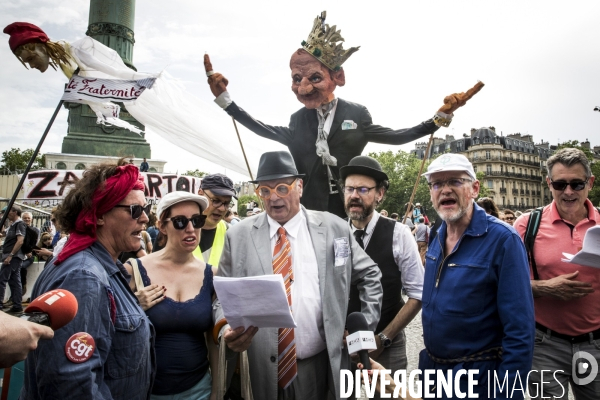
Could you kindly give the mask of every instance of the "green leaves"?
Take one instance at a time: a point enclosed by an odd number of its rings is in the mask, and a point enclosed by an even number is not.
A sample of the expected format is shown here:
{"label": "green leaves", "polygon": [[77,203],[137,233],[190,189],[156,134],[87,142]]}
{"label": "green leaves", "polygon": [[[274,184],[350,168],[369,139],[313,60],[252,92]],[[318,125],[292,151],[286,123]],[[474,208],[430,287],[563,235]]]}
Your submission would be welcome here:
{"label": "green leaves", "polygon": [[[34,152],[34,149],[27,149],[22,151],[20,148],[13,148],[9,150],[2,152],[2,164],[0,167],[0,174],[5,175],[9,175],[15,173],[22,173],[26,168]],[[31,169],[34,170],[45,168],[45,156],[39,153]]]}

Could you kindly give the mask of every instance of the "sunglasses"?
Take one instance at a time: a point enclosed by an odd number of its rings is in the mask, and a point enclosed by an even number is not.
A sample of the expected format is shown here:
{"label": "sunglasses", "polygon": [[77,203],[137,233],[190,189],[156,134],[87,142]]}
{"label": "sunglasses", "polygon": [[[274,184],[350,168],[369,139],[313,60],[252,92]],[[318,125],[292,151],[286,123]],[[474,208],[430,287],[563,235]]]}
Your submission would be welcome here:
{"label": "sunglasses", "polygon": [[576,191],[580,191],[584,189],[588,182],[588,180],[584,180],[586,181],[574,181],[568,182],[560,181],[554,182],[556,181],[551,181],[550,183],[555,190],[560,191],[564,191],[568,185],[570,186],[572,190]]}
{"label": "sunglasses", "polygon": [[196,215],[189,218],[182,216],[178,216],[165,219],[165,221],[170,221],[173,223],[173,227],[178,230],[182,230],[186,228],[191,220],[194,229],[198,229],[203,227],[205,223],[207,216],[202,214],[200,215]]}
{"label": "sunglasses", "polygon": [[275,188],[271,188],[267,186],[260,186],[254,191],[258,196],[262,198],[270,198],[273,191],[277,196],[281,198],[286,197],[291,193],[293,186],[297,180],[296,178],[290,185],[284,183],[278,184]]}
{"label": "sunglasses", "polygon": [[130,212],[132,219],[139,219],[144,211],[148,216],[150,212],[152,206],[153,205],[149,204],[145,206],[137,205],[117,205],[114,207],[119,208],[130,208]]}

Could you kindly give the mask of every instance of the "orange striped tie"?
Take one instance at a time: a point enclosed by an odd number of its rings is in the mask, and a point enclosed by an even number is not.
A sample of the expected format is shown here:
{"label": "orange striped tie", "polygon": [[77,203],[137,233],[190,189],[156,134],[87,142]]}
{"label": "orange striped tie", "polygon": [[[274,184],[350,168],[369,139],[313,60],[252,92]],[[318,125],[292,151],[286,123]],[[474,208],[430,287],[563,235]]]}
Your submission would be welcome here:
{"label": "orange striped tie", "polygon": [[[278,353],[278,385],[284,389],[288,387],[297,375],[296,347],[293,328],[279,328]],[[290,243],[287,238],[285,229],[281,226],[278,230],[278,239],[275,245],[273,256],[273,268],[274,274],[281,274],[283,278],[289,306],[292,308],[291,289],[291,284],[293,280],[291,249]]]}

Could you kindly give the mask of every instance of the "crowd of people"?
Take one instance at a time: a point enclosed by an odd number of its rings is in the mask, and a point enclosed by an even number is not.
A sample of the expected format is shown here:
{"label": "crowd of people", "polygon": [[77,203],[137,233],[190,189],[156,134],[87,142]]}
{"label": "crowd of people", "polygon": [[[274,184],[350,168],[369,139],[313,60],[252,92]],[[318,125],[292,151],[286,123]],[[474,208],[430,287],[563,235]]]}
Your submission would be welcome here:
{"label": "crowd of people", "polygon": [[[231,206],[235,197],[232,180],[221,174],[205,176],[198,194],[176,191],[163,196],[154,214],[147,205],[138,168],[127,164],[91,166],[52,215],[56,239],[64,236],[64,246],[54,253],[51,232],[42,232],[36,252],[48,262],[33,288],[33,297],[58,288],[70,290],[79,301],[79,310],[73,322],[54,332],[3,314],[1,318],[16,331],[11,337],[0,337],[4,367],[27,355],[22,399],[55,398],[214,399],[224,381],[227,398],[236,399],[243,381],[250,385],[255,398],[281,398],[324,399],[340,397],[340,370],[357,368],[343,344],[346,314],[361,312],[375,335],[376,349],[370,353],[374,367],[396,372],[407,368],[407,341],[403,329],[421,312],[425,348],[420,353],[419,369],[449,371],[462,368],[480,370],[475,392],[485,399],[494,375],[507,377],[509,385],[498,389],[498,397],[517,398],[510,388],[529,373],[529,390],[543,386],[546,393],[560,398],[569,386],[579,399],[593,399],[600,391],[600,379],[578,386],[571,353],[582,350],[599,361],[600,313],[591,305],[600,292],[595,268],[560,263],[561,252],[577,253],[587,229],[600,222],[598,211],[586,197],[594,181],[586,156],[577,149],[562,149],[548,160],[548,183],[555,200],[543,209],[534,247],[524,246],[530,214],[524,214],[513,224],[501,220],[497,207],[488,198],[478,199],[479,184],[469,161],[462,155],[446,154],[433,161],[424,175],[429,184],[432,206],[441,223],[436,229],[427,226],[423,207],[411,217],[416,223],[412,228],[377,211],[389,188],[389,178],[375,158],[358,155],[339,171],[347,221],[326,212],[309,210],[300,204],[304,182],[290,154],[284,151],[263,154],[255,183],[266,212],[234,222]],[[212,284],[213,276],[244,277],[280,272],[288,292],[288,300],[298,327],[285,329],[229,326]],[[18,248],[30,216],[14,205],[8,216],[11,224],[5,236],[3,271],[12,293],[19,294],[19,270],[11,266],[17,254],[20,267],[29,257]],[[93,339],[95,349],[85,361],[76,363],[63,355],[66,342],[83,332]],[[246,377],[235,367],[240,353],[247,354],[249,371]],[[218,362],[231,364],[225,380],[217,379]],[[551,382],[544,381],[541,370],[564,371]],[[164,236],[164,247],[152,250],[151,228],[155,241]],[[467,379],[456,382],[462,392],[467,391]],[[225,346],[225,357],[219,357],[218,346]],[[139,253],[145,239],[147,252]]]}
{"label": "crowd of people", "polygon": [[[600,375],[582,377],[583,361],[597,369],[600,355],[600,282],[596,268],[561,262],[562,253],[577,254],[589,229],[600,224],[600,213],[586,197],[595,182],[587,158],[579,149],[562,149],[548,159],[546,182],[554,198],[550,205],[520,216],[507,209],[501,213],[490,199],[479,199],[480,186],[471,163],[463,155],[446,153],[432,161],[424,174],[436,220],[432,225],[424,205],[407,203],[402,213],[377,212],[389,187],[389,179],[376,159],[360,155],[369,141],[398,146],[449,126],[455,112],[483,87],[481,82],[465,93],[451,94],[433,117],[408,129],[391,129],[374,124],[367,107],[334,97],[334,89],[346,83],[342,63],[359,48],[342,49],[340,32],[325,23],[325,13],[316,18],[310,36],[291,57],[292,90],[304,107],[291,116],[289,128],[259,122],[234,102],[227,90],[228,79],[213,70],[208,55],[204,56],[208,83],[218,105],[255,134],[280,142],[290,150],[262,154],[254,183],[262,204],[246,204],[251,214],[242,219],[231,209],[237,194],[231,179],[221,173],[204,176],[198,193],[174,192],[163,196],[153,216],[146,199],[140,168],[125,160],[89,167],[51,214],[53,233],[42,232],[35,254],[48,262],[33,287],[32,298],[58,288],[73,292],[79,307],[74,320],[56,331],[1,313],[0,368],[25,358],[22,399],[240,399],[281,400],[341,398],[340,370],[360,369],[346,347],[346,317],[356,311],[363,315],[366,329],[374,333],[372,368],[396,372],[407,367],[406,347],[416,345],[407,341],[403,329],[421,312],[424,346],[419,355],[419,370],[455,375],[453,395],[421,382],[423,398],[461,398],[467,392],[482,398],[524,399],[527,388],[533,397],[567,398],[570,389],[578,400],[598,399]],[[213,285],[213,277],[242,278],[280,273],[288,305],[296,323],[295,328],[230,326]],[[32,256],[21,249],[28,229],[20,207],[5,209],[10,223],[4,243],[0,273],[0,300],[7,282],[11,290],[12,313],[21,313],[21,267]],[[9,30],[11,49],[22,62],[39,68],[57,49],[35,25],[18,23]],[[475,383],[459,371],[476,370]]]}

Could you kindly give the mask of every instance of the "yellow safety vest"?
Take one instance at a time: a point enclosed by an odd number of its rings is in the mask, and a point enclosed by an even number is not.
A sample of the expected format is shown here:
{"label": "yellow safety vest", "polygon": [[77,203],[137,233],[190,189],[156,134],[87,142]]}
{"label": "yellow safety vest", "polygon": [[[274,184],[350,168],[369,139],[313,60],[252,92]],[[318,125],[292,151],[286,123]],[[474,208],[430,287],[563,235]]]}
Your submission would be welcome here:
{"label": "yellow safety vest", "polygon": [[[211,266],[218,267],[219,262],[222,252],[224,248],[225,239],[225,235],[227,230],[227,225],[222,219],[217,226],[215,235],[212,246],[208,251],[210,252],[210,256],[208,262]],[[193,255],[200,260],[204,260],[203,250],[199,246],[194,250]]]}

